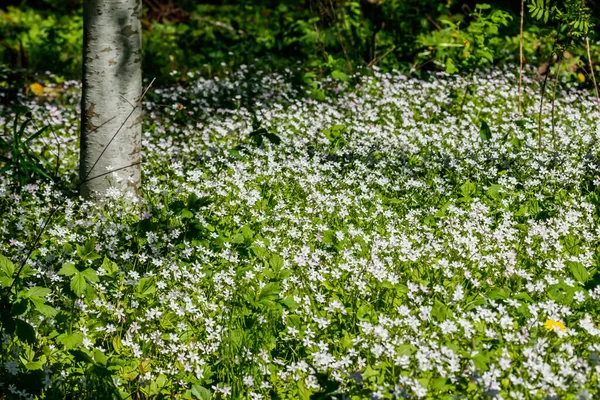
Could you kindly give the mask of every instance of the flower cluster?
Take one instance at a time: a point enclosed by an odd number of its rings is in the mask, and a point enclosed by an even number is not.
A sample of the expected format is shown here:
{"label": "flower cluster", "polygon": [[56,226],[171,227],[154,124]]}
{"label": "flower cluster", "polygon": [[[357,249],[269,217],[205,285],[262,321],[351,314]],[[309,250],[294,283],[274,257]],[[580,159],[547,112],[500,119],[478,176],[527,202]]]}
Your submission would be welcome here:
{"label": "flower cluster", "polygon": [[[166,88],[149,93],[143,143],[143,194],[140,206],[110,199],[96,204],[77,198],[69,198],[52,183],[34,185],[16,193],[5,179],[0,182],[0,206],[4,211],[0,234],[0,253],[18,263],[52,207],[61,206],[30,260],[29,285],[50,288],[46,298],[54,313],[30,306],[24,316],[37,332],[35,344],[4,335],[2,375],[16,378],[38,374],[44,383],[27,391],[18,386],[0,386],[21,395],[72,390],[87,393],[102,383],[92,366],[110,374],[110,386],[125,395],[211,398],[308,398],[312,395],[387,398],[491,397],[517,399],[574,395],[589,399],[600,393],[600,255],[599,251],[600,115],[589,93],[564,89],[539,112],[541,84],[526,78],[524,113],[518,114],[516,77],[508,70],[484,71],[467,78],[440,73],[424,80],[375,70],[370,75],[354,76],[352,84],[325,79],[318,84],[329,95],[322,101],[308,98],[283,75],[251,74],[244,68],[224,79],[199,80],[188,87]],[[51,113],[62,144],[73,136],[77,112],[74,102],[48,105],[39,96],[31,106],[38,117]],[[67,180],[73,180],[78,149],[61,147],[61,168]]]}

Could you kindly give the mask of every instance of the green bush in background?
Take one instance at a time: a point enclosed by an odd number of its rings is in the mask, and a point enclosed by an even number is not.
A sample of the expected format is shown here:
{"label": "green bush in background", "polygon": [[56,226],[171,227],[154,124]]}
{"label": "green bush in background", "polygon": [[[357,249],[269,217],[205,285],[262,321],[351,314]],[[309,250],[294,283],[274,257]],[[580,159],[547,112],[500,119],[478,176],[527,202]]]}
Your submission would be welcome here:
{"label": "green bush in background", "polygon": [[[479,3],[472,1],[361,0],[251,1],[236,1],[224,0],[198,3],[190,0],[144,0],[144,74],[165,83],[187,76],[185,72],[199,70],[209,75],[224,72],[243,64],[252,65],[257,59],[265,69],[289,68],[299,64],[316,67],[327,74],[337,71],[349,74],[358,69],[375,65],[388,70],[416,71],[434,69],[450,72],[467,72],[478,66],[509,62],[519,63],[519,43],[520,1]],[[82,35],[81,0],[30,0],[0,8],[0,61],[5,69],[41,72],[48,70],[65,78],[80,78]],[[598,7],[573,0],[554,1],[527,0],[525,10],[524,55],[527,62],[539,65],[552,62],[553,56],[568,49],[569,65],[564,71],[575,75],[586,60],[582,37],[594,32],[590,29],[600,14]],[[599,54],[599,45],[593,45],[592,52]]]}

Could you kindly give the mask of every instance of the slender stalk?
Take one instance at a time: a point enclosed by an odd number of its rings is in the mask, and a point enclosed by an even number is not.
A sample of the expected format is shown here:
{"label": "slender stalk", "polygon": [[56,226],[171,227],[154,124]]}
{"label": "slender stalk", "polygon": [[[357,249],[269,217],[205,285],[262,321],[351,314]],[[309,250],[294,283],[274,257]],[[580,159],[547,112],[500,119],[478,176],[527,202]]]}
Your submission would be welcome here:
{"label": "slender stalk", "polygon": [[597,106],[599,111],[600,111],[600,98],[598,86],[596,81],[595,76],[591,55],[589,40],[589,37],[586,37],[586,45],[589,65],[593,83],[594,85],[597,102]]}
{"label": "slender stalk", "polygon": [[561,70],[564,61],[564,57],[562,57],[555,75],[554,84],[552,95],[551,112],[552,135],[553,149],[556,150],[555,124],[555,107],[556,91]]}
{"label": "slender stalk", "polygon": [[539,111],[538,136],[538,152],[541,153],[542,147],[542,132],[543,110],[543,104],[545,95],[545,91],[547,84],[547,82],[550,71],[548,71],[545,75],[542,87],[542,90]]}
{"label": "slender stalk", "polygon": [[522,105],[523,99],[523,90],[522,85],[523,65],[524,61],[523,50],[523,34],[524,12],[524,7],[525,1],[523,0],[521,2],[520,25],[520,44],[519,48],[520,56],[519,79],[518,88],[518,103],[519,111],[522,117],[523,111]]}

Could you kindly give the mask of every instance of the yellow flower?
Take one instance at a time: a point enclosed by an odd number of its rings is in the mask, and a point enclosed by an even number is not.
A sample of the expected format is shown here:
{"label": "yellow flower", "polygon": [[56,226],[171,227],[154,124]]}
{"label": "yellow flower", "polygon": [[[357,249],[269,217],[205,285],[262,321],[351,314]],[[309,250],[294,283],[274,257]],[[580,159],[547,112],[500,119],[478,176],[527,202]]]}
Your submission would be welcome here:
{"label": "yellow flower", "polygon": [[38,96],[40,96],[42,95],[44,91],[44,87],[40,84],[38,83],[34,83],[29,86],[30,90]]}
{"label": "yellow flower", "polygon": [[557,320],[547,319],[545,323],[544,322],[544,326],[548,331],[552,331],[558,328],[558,330],[562,331],[566,329],[566,327],[562,322]]}
{"label": "yellow flower", "polygon": [[468,40],[464,40],[464,46],[466,47],[470,47],[470,42]]}
{"label": "yellow flower", "polygon": [[577,74],[577,78],[581,83],[585,82],[586,79],[584,75],[580,72]]}

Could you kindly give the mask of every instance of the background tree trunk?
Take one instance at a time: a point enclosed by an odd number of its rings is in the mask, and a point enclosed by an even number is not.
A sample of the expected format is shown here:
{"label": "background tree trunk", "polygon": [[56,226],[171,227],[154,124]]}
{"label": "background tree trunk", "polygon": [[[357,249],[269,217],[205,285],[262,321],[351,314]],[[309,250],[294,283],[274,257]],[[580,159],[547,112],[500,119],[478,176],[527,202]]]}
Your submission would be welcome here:
{"label": "background tree trunk", "polygon": [[[141,0],[83,0],[84,14],[83,87],[81,119],[80,178],[84,182],[81,187],[81,195],[88,197],[97,192],[101,195],[110,187],[115,187],[139,197],[140,179],[141,107],[137,104],[142,92],[141,60],[142,55]],[[119,178],[108,182],[105,178],[113,169]]]}

